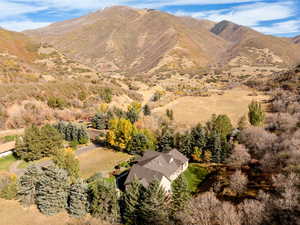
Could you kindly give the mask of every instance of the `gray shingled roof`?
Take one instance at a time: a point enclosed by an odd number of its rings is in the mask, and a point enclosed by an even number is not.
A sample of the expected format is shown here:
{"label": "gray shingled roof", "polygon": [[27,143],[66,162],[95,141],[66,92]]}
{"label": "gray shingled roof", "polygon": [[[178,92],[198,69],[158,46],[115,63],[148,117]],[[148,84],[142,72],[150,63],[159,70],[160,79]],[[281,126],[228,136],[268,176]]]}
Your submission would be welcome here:
{"label": "gray shingled roof", "polygon": [[151,151],[145,152],[144,156],[138,160],[137,164],[132,167],[126,180],[125,185],[129,184],[135,177],[142,181],[144,186],[146,186],[154,180],[156,179],[161,180],[163,176],[164,176],[170,180],[170,176],[180,169],[188,160],[187,158],[175,149],[174,149],[167,153]]}

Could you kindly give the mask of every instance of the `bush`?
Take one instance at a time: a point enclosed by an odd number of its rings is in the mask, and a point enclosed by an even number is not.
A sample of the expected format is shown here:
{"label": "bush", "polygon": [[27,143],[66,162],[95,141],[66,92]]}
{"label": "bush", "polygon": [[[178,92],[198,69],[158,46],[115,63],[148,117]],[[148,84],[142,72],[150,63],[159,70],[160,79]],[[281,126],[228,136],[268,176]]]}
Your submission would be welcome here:
{"label": "bush", "polygon": [[102,100],[106,103],[110,103],[112,100],[112,89],[108,88],[104,88],[106,89],[102,89],[100,92],[100,96]]}
{"label": "bush", "polygon": [[249,108],[249,112],[248,115],[250,124],[254,126],[259,126],[263,124],[265,118],[265,114],[260,103],[258,102],[253,101],[248,107]]}
{"label": "bush", "polygon": [[0,176],[0,198],[3,198],[9,200],[15,199],[17,195],[17,177],[14,175],[6,173],[1,173]]}
{"label": "bush", "polygon": [[55,109],[57,108],[62,110],[69,105],[67,103],[64,99],[57,97],[51,97],[49,98],[47,103],[49,107]]}

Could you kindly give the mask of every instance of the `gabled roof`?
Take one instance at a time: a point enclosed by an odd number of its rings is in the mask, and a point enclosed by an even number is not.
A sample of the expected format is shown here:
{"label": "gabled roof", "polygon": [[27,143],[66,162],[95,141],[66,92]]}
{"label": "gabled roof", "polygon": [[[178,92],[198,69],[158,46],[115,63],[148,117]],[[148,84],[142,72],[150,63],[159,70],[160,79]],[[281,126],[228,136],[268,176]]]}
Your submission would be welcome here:
{"label": "gabled roof", "polygon": [[184,164],[188,162],[187,158],[175,149],[174,149],[169,152],[165,153],[152,151],[147,151],[137,162],[131,169],[129,174],[125,182],[125,185],[129,184],[135,177],[138,178],[142,182],[145,187],[155,179],[160,180],[164,177],[170,180],[172,175],[176,173],[180,169],[181,169]]}

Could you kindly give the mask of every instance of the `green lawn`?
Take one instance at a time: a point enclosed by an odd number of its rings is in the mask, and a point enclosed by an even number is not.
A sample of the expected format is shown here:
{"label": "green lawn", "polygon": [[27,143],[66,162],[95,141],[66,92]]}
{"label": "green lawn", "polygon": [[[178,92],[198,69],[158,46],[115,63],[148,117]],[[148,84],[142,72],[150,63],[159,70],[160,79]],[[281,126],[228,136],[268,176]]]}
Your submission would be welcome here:
{"label": "green lawn", "polygon": [[193,193],[197,192],[197,190],[200,184],[205,178],[208,174],[209,173],[206,168],[201,167],[199,164],[190,163],[188,168],[183,174],[183,175],[186,180],[190,191]]}
{"label": "green lawn", "polygon": [[16,161],[18,160],[12,155],[8,155],[8,156],[1,158],[0,159],[0,171],[3,170],[1,171],[5,170],[3,171],[8,171],[10,166],[12,166],[10,165]]}

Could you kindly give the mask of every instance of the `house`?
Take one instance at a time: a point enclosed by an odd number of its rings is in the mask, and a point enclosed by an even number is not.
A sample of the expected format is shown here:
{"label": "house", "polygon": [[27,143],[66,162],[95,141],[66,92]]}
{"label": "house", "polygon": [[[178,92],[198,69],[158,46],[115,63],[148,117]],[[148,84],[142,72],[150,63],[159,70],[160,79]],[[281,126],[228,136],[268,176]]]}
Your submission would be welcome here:
{"label": "house", "polygon": [[9,142],[2,144],[0,144],[0,158],[2,158],[12,154],[14,149],[15,149],[15,141],[11,141],[13,142]]}
{"label": "house", "polygon": [[183,172],[188,168],[188,160],[185,156],[175,149],[174,149],[166,153],[151,151],[147,151],[137,162],[131,169],[126,179],[125,183],[125,187],[132,182],[134,178],[138,179],[144,187],[147,187],[152,181],[157,180],[159,181],[161,186],[168,192],[171,192],[171,185],[174,180]]}

